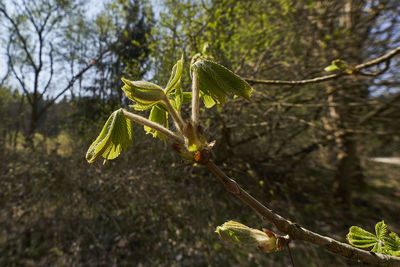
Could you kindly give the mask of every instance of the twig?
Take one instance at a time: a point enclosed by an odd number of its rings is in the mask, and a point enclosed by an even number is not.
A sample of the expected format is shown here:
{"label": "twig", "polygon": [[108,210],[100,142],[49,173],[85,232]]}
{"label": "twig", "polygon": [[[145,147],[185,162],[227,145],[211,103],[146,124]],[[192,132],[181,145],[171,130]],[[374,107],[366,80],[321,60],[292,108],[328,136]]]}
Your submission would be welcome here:
{"label": "twig", "polygon": [[194,127],[197,127],[199,119],[199,82],[196,71],[193,71],[192,88],[192,122]]}
{"label": "twig", "polygon": [[[281,85],[300,85],[312,83],[317,83],[322,82],[340,77],[347,74],[344,72],[339,72],[341,73],[332,74],[314,78],[310,79],[300,80],[295,81],[295,80],[290,81],[286,80],[264,80],[248,78],[244,78],[248,83],[253,84],[258,84]],[[378,64],[382,62],[390,60],[391,58],[400,53],[400,45],[384,55],[366,62],[358,65],[354,67],[355,73],[353,74],[359,74],[358,71]],[[377,72],[376,75],[383,73],[381,72]],[[386,66],[384,70],[387,70]]]}
{"label": "twig", "polygon": [[292,266],[293,267],[295,267],[294,260],[292,255],[291,250],[289,246],[289,242],[286,246],[287,246],[287,248],[290,258]]}
{"label": "twig", "polygon": [[265,219],[276,227],[280,231],[286,234],[288,234],[291,240],[302,240],[319,246],[334,253],[353,260],[359,261],[377,266],[384,266],[391,267],[400,266],[400,257],[389,256],[370,252],[356,248],[328,237],[320,235],[304,228],[297,224],[292,222],[285,218],[277,214],[262,204],[239,186],[234,180],[229,177],[211,161],[207,161],[204,166],[217,176],[224,185],[227,191],[228,191],[240,199]]}
{"label": "twig", "polygon": [[163,101],[167,107],[168,110],[172,117],[179,132],[182,133],[182,131],[184,127],[185,124],[181,116],[172,106],[167,96],[164,97]]}
{"label": "twig", "polygon": [[183,137],[177,135],[173,132],[161,125],[157,123],[151,121],[145,118],[127,111],[123,109],[124,115],[125,117],[133,121],[142,125],[147,126],[156,130],[168,137],[169,137],[182,144],[184,143],[184,141]]}

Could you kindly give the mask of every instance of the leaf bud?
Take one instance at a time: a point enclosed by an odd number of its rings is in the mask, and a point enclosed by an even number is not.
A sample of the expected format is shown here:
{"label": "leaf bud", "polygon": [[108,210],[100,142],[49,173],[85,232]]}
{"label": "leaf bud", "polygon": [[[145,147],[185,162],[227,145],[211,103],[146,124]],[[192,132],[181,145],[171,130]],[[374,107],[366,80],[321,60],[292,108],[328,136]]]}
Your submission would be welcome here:
{"label": "leaf bud", "polygon": [[275,252],[281,250],[281,246],[279,246],[279,241],[276,235],[269,231],[265,232],[255,229],[249,227],[243,224],[233,221],[227,221],[222,226],[218,226],[215,232],[224,240],[237,244],[256,247],[267,253]]}

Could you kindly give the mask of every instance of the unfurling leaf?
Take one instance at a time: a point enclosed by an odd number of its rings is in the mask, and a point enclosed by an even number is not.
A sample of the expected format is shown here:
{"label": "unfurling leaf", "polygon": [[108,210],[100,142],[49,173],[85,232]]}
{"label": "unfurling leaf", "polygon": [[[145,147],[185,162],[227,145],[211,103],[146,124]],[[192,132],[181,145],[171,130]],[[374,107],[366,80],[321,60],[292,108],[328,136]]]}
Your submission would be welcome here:
{"label": "unfurling leaf", "polygon": [[191,103],[192,99],[192,92],[183,92],[183,103],[181,104],[187,104]]}
{"label": "unfurling leaf", "polygon": [[157,85],[150,82],[144,81],[132,81],[122,78],[122,80],[125,84],[122,88],[128,98],[137,103],[133,107],[138,110],[145,110],[150,108],[159,102],[165,99],[166,96],[162,88]]}
{"label": "unfurling leaf", "polygon": [[183,67],[183,54],[181,58],[177,63],[176,63],[172,69],[171,75],[169,80],[165,89],[165,92],[167,95],[173,91],[173,89],[174,89],[181,85],[180,84]]}
{"label": "unfurling leaf", "polygon": [[222,104],[226,102],[226,96],[229,94],[233,94],[244,98],[249,100],[252,92],[251,86],[245,81],[231,71],[224,67],[212,61],[208,60],[200,59],[202,60],[195,61],[192,66],[192,70],[197,74],[199,82],[199,89],[206,95],[210,96],[215,101]]}
{"label": "unfurling leaf", "polygon": [[[167,112],[161,109],[157,106],[153,106],[151,111],[150,113],[149,120],[157,123],[165,127],[166,128],[168,128],[168,125]],[[147,126],[144,126],[145,132],[153,135],[153,137],[158,137],[164,141],[165,142],[166,142],[166,138],[165,135],[162,134],[154,129]]]}
{"label": "unfurling leaf", "polygon": [[366,231],[359,227],[353,226],[350,229],[349,233],[347,234],[347,238],[351,245],[361,248],[372,247],[371,251],[377,253],[378,253],[400,257],[400,239],[396,233],[390,233],[388,238],[386,235],[388,231],[385,223],[382,221],[375,224],[375,231],[376,235]]}
{"label": "unfurling leaf", "polygon": [[255,229],[249,227],[240,223],[233,221],[227,221],[222,226],[218,226],[215,232],[223,239],[230,242],[247,246],[253,246],[259,248],[265,252],[269,253],[278,251],[283,248],[279,245],[279,241],[275,234],[269,231],[268,233]]}
{"label": "unfurling leaf", "polygon": [[352,226],[351,228],[350,226],[349,232],[346,237],[350,244],[356,247],[363,248],[374,246],[376,245],[377,241],[377,237],[373,234],[361,228],[356,226]]}
{"label": "unfurling leaf", "polygon": [[343,70],[347,67],[347,63],[345,61],[338,59],[331,61],[331,65],[328,66],[324,68],[324,70],[330,72],[330,71],[339,70]]}
{"label": "unfurling leaf", "polygon": [[178,86],[173,93],[169,94],[168,96],[172,106],[173,106],[175,110],[180,111],[184,100],[183,92],[181,87],[179,86]]}
{"label": "unfurling leaf", "polygon": [[390,238],[386,237],[384,238],[384,242],[385,246],[390,252],[391,255],[396,256],[400,256],[400,240],[399,236],[395,233],[393,233],[393,232],[389,234]]}
{"label": "unfurling leaf", "polygon": [[216,103],[212,97],[211,96],[204,93],[201,93],[200,95],[206,108],[212,108]]}
{"label": "unfurling leaf", "polygon": [[114,111],[105,124],[100,134],[97,138],[91,145],[87,151],[86,158],[89,163],[93,163],[102,157],[106,160],[110,160],[116,158],[121,153],[122,149],[126,150],[126,149],[132,142],[132,134],[133,130],[132,125],[130,120],[125,117],[123,113],[123,109],[118,109],[120,110]]}
{"label": "unfurling leaf", "polygon": [[377,253],[385,253],[386,248],[384,248],[385,236],[387,233],[387,228],[384,222],[385,221],[381,221],[376,224],[375,229],[376,235],[373,234],[361,228],[356,226],[352,226],[349,231],[346,237],[350,244],[356,247],[363,248],[374,246],[371,251]]}

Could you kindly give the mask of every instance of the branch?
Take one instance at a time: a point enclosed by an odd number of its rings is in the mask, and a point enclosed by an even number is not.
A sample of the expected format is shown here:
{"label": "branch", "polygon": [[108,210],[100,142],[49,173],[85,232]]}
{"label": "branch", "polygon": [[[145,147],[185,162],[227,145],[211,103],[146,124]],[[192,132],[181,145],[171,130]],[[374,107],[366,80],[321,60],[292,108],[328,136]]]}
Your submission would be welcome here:
{"label": "branch", "polygon": [[[339,72],[341,73],[332,74],[314,78],[310,79],[300,80],[295,81],[279,80],[261,80],[249,78],[243,78],[251,84],[258,84],[281,85],[299,85],[322,82],[330,80],[335,79],[344,75],[349,75],[344,72]],[[389,60],[396,55],[400,53],[400,46],[399,46],[384,55],[366,62],[358,65],[353,68],[357,71],[353,74],[360,74],[359,70],[367,68]],[[381,70],[375,74],[378,75],[382,73]],[[387,68],[383,69],[386,70]]]}
{"label": "branch", "polygon": [[32,67],[36,71],[38,67],[35,63],[29,50],[27,46],[26,40],[22,35],[19,28],[17,23],[11,18],[5,9],[6,8],[0,7],[0,13],[4,13],[3,14],[8,20],[12,25],[14,30],[22,44],[23,49],[26,54],[27,58],[30,63]]}
{"label": "branch", "polygon": [[177,135],[173,132],[161,125],[157,123],[151,121],[141,116],[132,113],[125,110],[123,110],[125,117],[133,121],[142,125],[147,126],[156,130],[168,137],[169,137],[181,144],[184,144],[184,140],[183,137]]}
{"label": "branch", "polygon": [[194,127],[197,127],[199,122],[199,82],[196,71],[193,71],[192,74],[193,75],[192,82],[192,122]]}
{"label": "branch", "polygon": [[230,178],[211,161],[207,161],[204,166],[217,176],[224,185],[226,190],[234,195],[245,203],[265,219],[276,227],[280,231],[289,235],[291,240],[300,240],[312,243],[334,253],[353,260],[359,261],[377,266],[385,266],[389,267],[400,266],[400,257],[388,256],[362,250],[347,244],[340,242],[328,237],[320,235],[304,228],[297,224],[292,222],[277,214],[254,198],[239,186],[235,181]]}
{"label": "branch", "polygon": [[51,48],[49,53],[50,63],[50,71],[49,78],[41,94],[42,95],[44,95],[48,89],[51,83],[53,76],[54,72],[53,63],[53,47],[51,42],[50,41],[50,46]]}
{"label": "branch", "polygon": [[108,49],[104,50],[106,51],[101,52],[99,56],[94,60],[93,60],[85,67],[79,72],[71,78],[66,87],[63,89],[43,107],[39,113],[39,117],[51,106],[55,103],[56,100],[60,97],[73,86],[76,80],[78,79],[86,72],[95,65],[91,62],[97,62],[110,50]]}

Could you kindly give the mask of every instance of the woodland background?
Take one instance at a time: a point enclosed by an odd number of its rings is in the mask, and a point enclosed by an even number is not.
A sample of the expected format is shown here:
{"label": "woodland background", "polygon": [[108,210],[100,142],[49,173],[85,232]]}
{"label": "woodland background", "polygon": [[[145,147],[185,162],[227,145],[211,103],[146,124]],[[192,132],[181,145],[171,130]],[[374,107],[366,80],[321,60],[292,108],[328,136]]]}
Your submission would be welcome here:
{"label": "woodland background", "polygon": [[[167,83],[172,67],[183,54],[185,60],[184,91],[190,90],[189,62],[194,53],[205,53],[250,82],[254,89],[252,100],[232,99],[224,106],[201,111],[201,121],[211,141],[216,139],[215,162],[249,192],[278,213],[314,231],[344,241],[350,225],[357,225],[371,231],[376,222],[384,219],[391,231],[400,233],[400,166],[372,162],[371,157],[400,157],[400,56],[395,57],[356,75],[345,75],[325,82],[288,85],[257,82],[251,80],[302,80],[330,74],[323,69],[339,58],[354,66],[387,53],[400,45],[400,6],[397,0],[341,0],[337,1],[291,0],[198,0],[110,0],[106,1],[40,0],[0,0],[0,266],[288,266],[290,261],[287,251],[271,254],[236,247],[221,241],[214,232],[216,226],[233,219],[255,228],[270,227],[252,211],[226,192],[221,184],[206,170],[186,164],[164,143],[145,134],[142,126],[134,125],[134,144],[116,160],[89,165],[84,158],[87,149],[112,111],[131,104],[123,94],[121,77],[136,80],[144,79],[163,85]],[[296,266],[353,266],[357,264],[309,244],[294,242],[292,252]]]}

